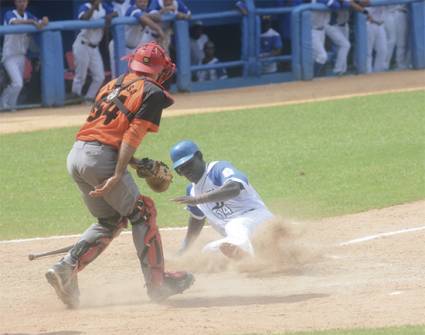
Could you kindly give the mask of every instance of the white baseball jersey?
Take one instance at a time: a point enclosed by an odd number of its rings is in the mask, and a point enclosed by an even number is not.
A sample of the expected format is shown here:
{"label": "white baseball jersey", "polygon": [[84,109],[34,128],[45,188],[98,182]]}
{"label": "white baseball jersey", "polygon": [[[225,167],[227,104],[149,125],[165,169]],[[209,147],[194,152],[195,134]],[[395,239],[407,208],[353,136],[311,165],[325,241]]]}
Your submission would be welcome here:
{"label": "white baseball jersey", "polygon": [[[282,42],[280,34],[276,31],[271,28],[265,32],[260,34],[260,57],[269,57],[273,56],[273,51],[277,49],[282,49]],[[262,73],[272,73],[277,72],[277,62],[267,62],[262,64]]]}
{"label": "white baseball jersey", "polygon": [[[197,75],[198,81],[206,81],[211,80],[226,79],[228,78],[226,69],[224,68],[218,68],[220,69],[201,70],[197,72]],[[202,62],[202,64],[206,65],[219,63],[218,59],[214,57],[213,59],[212,59],[208,62]]]}
{"label": "white baseball jersey", "polygon": [[[331,14],[330,12],[316,11],[312,11],[312,25],[313,29],[324,29],[325,26],[330,23]],[[312,0],[311,2],[312,4],[317,3],[324,3],[323,1],[319,0]],[[330,3],[334,2],[332,1],[334,0],[329,0]],[[325,5],[329,6],[328,4]]]}
{"label": "white baseball jersey", "polygon": [[367,9],[371,18],[372,18],[374,23],[383,24],[385,16],[386,10],[385,6],[377,6],[375,7],[368,7],[368,9]]}
{"label": "white baseball jersey", "polygon": [[221,187],[228,182],[235,181],[242,184],[243,188],[238,196],[223,202],[215,203],[207,203],[194,206],[187,206],[187,209],[194,218],[200,219],[207,218],[210,223],[213,227],[224,235],[225,225],[230,221],[238,217],[247,215],[258,210],[264,210],[268,211],[265,205],[255,190],[248,181],[247,177],[241,172],[234,168],[232,164],[226,161],[215,161],[208,164],[206,169],[203,175],[199,181],[188,186],[186,195],[195,196],[213,191]]}
{"label": "white baseball jersey", "polygon": [[131,6],[131,2],[130,0],[126,0],[122,3],[121,3],[114,1],[113,4],[113,11],[114,11],[119,15],[117,16],[121,17],[125,16],[127,11]]}
{"label": "white baseball jersey", "polygon": [[[8,34],[4,36],[3,50],[2,61],[11,56],[21,55],[25,55],[29,46],[30,41],[30,37],[26,34]],[[18,20],[38,20],[35,16],[28,11],[25,11],[23,15],[21,16],[16,9],[9,11],[5,12],[4,25],[11,25],[13,21]]]}
{"label": "white baseball jersey", "polygon": [[[78,34],[77,38],[85,42],[87,42],[93,45],[98,45],[102,39],[103,35],[103,28],[98,28],[94,29],[82,29],[80,33]],[[102,4],[99,4],[99,8],[95,10],[89,20],[95,20],[103,18],[108,14],[110,10],[107,11]],[[92,4],[88,2],[80,6],[78,13],[78,17],[80,20],[86,12],[92,8]]]}
{"label": "white baseball jersey", "polygon": [[[127,25],[125,31],[126,44],[127,48],[132,49],[136,48],[140,43],[142,39],[144,33],[144,29],[142,25],[138,24],[136,25]],[[136,6],[131,6],[127,11],[125,15],[128,17],[134,17],[138,19],[139,20],[145,13],[144,11]]]}

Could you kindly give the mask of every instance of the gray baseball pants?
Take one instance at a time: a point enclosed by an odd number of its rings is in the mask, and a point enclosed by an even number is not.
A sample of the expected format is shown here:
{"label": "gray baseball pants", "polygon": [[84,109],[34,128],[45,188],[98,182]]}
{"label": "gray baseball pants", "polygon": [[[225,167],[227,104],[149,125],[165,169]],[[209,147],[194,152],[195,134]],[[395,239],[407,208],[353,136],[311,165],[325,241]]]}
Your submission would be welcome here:
{"label": "gray baseball pants", "polygon": [[[140,193],[136,184],[127,170],[117,185],[107,194],[101,198],[93,198],[88,195],[95,187],[114,174],[118,156],[117,150],[110,146],[102,144],[98,142],[90,142],[76,141],[73,146],[68,156],[67,163],[67,168],[69,173],[79,187],[83,199],[91,214],[98,219],[98,223],[91,225],[82,235],[79,240],[66,256],[64,257],[64,261],[71,265],[76,266],[82,254],[87,253],[88,249],[99,241],[109,241],[99,253],[100,253],[119,232],[118,226],[122,218],[130,215],[134,208]],[[138,255],[142,254],[144,247],[144,238],[148,228],[145,224],[136,224],[132,226],[133,239]]]}

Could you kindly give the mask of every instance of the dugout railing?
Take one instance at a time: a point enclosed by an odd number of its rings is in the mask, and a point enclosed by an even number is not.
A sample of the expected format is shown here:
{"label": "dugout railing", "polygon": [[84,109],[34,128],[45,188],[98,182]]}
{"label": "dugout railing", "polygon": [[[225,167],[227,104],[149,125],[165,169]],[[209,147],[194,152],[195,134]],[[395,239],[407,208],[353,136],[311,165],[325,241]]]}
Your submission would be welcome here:
{"label": "dugout railing", "polygon": [[[174,21],[177,72],[175,90],[182,91],[192,91],[206,89],[216,89],[294,80],[310,80],[313,76],[313,66],[311,40],[311,12],[315,10],[329,10],[326,6],[315,4],[302,5],[291,8],[255,8],[253,0],[247,0],[248,15],[244,16],[236,10],[217,13],[199,14],[193,15],[192,20],[216,20],[224,18],[241,21],[241,54],[240,59],[211,65],[190,65],[190,48],[189,27],[190,21],[182,20],[176,20],[170,16],[165,17],[164,21]],[[41,86],[41,98],[43,106],[62,106],[65,102],[64,55],[62,36],[62,31],[77,30],[85,28],[99,28],[104,26],[105,21],[103,19],[90,21],[73,20],[69,21],[53,21],[41,30],[29,25],[0,26],[0,35],[25,33],[40,34]],[[264,15],[279,15],[291,12],[291,37],[292,43],[291,54],[262,59],[258,58],[259,42],[259,16]],[[410,16],[410,34],[413,66],[416,70],[425,68],[425,0],[376,0],[371,2],[372,6],[399,4],[408,4]],[[118,73],[125,73],[127,64],[119,59],[125,54],[125,26],[129,24],[139,24],[136,18],[113,18],[111,25],[114,43],[115,65]],[[358,73],[366,73],[366,52],[367,48],[366,25],[366,17],[361,14],[356,14],[354,26],[355,42],[354,60]],[[233,67],[243,67],[242,77],[200,83],[191,81],[193,71]],[[285,61],[291,63],[291,72],[260,76],[260,68],[262,61]]]}

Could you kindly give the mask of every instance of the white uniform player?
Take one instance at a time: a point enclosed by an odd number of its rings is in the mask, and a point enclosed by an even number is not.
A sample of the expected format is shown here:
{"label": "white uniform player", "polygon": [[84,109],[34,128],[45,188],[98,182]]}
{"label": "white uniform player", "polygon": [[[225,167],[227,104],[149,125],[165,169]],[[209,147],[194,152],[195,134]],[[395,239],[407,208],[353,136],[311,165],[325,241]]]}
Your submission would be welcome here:
{"label": "white uniform player", "polygon": [[[367,72],[377,72],[385,70],[385,66],[387,54],[387,41],[386,34],[384,26],[384,21],[385,7],[381,6],[376,7],[369,7],[367,10],[368,14],[367,29]],[[373,51],[375,51],[375,58],[373,63]]]}
{"label": "white uniform player", "polygon": [[[103,61],[98,46],[103,36],[104,28],[97,28],[95,29],[82,29],[73,44],[73,52],[76,66],[75,75],[72,86],[72,92],[78,96],[82,96],[82,89],[86,80],[88,71],[91,74],[92,81],[85,96],[86,100],[93,101],[105,78]],[[78,13],[78,19],[95,20],[100,19],[112,13],[111,8],[105,7],[97,0],[92,0],[91,2],[87,2],[80,6]]]}
{"label": "white uniform player", "polygon": [[128,9],[129,8],[133,5],[131,4],[135,1],[127,0],[116,0],[112,2],[113,7],[113,11],[116,12],[119,17],[124,17]]}
{"label": "white uniform player", "polygon": [[347,70],[347,59],[349,51],[351,47],[349,40],[349,30],[348,23],[350,15],[350,11],[346,9],[337,12],[336,15],[335,21],[325,26],[325,33],[337,47],[337,54],[333,72],[338,75],[344,74]]}
{"label": "white uniform player", "polygon": [[[198,81],[202,81],[217,80],[226,79],[228,78],[226,68],[217,68],[219,69],[201,70],[197,72],[197,77]],[[212,41],[208,41],[204,46],[204,58],[200,64],[206,65],[210,65],[220,63],[219,59],[215,57],[215,46]]]}
{"label": "white uniform player", "polygon": [[394,51],[396,49],[396,64],[398,69],[406,69],[408,64],[407,57],[408,16],[407,8],[406,5],[393,5],[387,7],[384,19],[384,24],[387,37],[387,55],[384,68],[389,69]]}
{"label": "white uniform player", "polygon": [[[189,19],[191,16],[191,12],[182,0],[152,0],[149,6],[149,13],[158,15],[169,14],[175,15],[176,19]],[[172,22],[164,22],[162,26],[163,32],[164,30],[164,35],[162,39],[158,39],[154,31],[152,31],[148,26],[145,30],[145,32],[142,43],[147,43],[155,39],[169,54],[169,49],[171,42],[171,37],[173,33],[172,28]]]}
{"label": "white uniform player", "polygon": [[[325,27],[329,24],[331,16],[330,12],[312,11],[312,39],[313,59],[316,64],[323,65],[326,63],[328,57],[325,48]],[[312,0],[312,3],[323,3],[322,1],[318,0]],[[335,2],[332,0],[328,1],[331,2]]]}
{"label": "white uniform player", "polygon": [[[125,26],[125,38],[126,48],[125,53],[130,54],[139,45],[142,38],[143,32],[143,28],[139,25]],[[143,15],[144,11],[136,6],[131,6],[128,0],[121,4],[114,2],[114,11],[120,16],[125,16],[134,17],[138,18]],[[115,41],[111,40],[108,47],[111,66],[111,73],[113,78],[116,78],[115,67],[114,42]]]}
{"label": "white uniform player", "polygon": [[200,232],[206,219],[216,231],[224,237],[209,243],[203,248],[203,252],[220,251],[230,258],[238,258],[243,255],[254,255],[254,249],[250,239],[257,228],[273,217],[258,194],[249,182],[247,177],[227,161],[216,161],[209,163],[205,163],[197,145],[191,141],[180,141],[171,150],[171,158],[173,162],[173,167],[177,173],[185,177],[193,183],[187,187],[187,195],[173,200],[186,205],[190,215],[188,230],[183,247],[183,251],[190,245]]}
{"label": "white uniform player", "polygon": [[[281,37],[279,33],[272,28],[272,24],[271,17],[266,16],[262,18],[262,24],[260,38],[260,57],[263,58],[276,56],[280,54],[283,46]],[[263,62],[262,65],[262,73],[273,73],[278,71],[277,62]]]}
{"label": "white uniform player", "polygon": [[[30,42],[30,37],[26,34],[9,34],[4,37],[3,49],[1,60],[10,78],[10,83],[3,91],[0,98],[0,108],[14,110],[16,107],[18,97],[23,87],[23,78],[25,62],[25,58]],[[4,18],[4,25],[23,24],[32,24],[40,29],[49,22],[46,16],[41,21],[33,15],[33,14],[26,10],[28,4],[28,0],[15,0],[15,10],[6,11]]]}

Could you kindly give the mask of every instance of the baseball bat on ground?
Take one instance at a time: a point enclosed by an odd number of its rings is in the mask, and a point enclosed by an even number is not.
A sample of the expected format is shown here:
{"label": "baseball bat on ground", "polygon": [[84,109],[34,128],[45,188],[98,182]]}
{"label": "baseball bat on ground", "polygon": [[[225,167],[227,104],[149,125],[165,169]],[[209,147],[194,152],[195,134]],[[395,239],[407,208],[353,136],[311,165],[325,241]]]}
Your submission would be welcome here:
{"label": "baseball bat on ground", "polygon": [[60,254],[68,252],[74,245],[72,245],[59,249],[42,253],[32,253],[28,255],[28,258],[30,261],[47,256]]}

